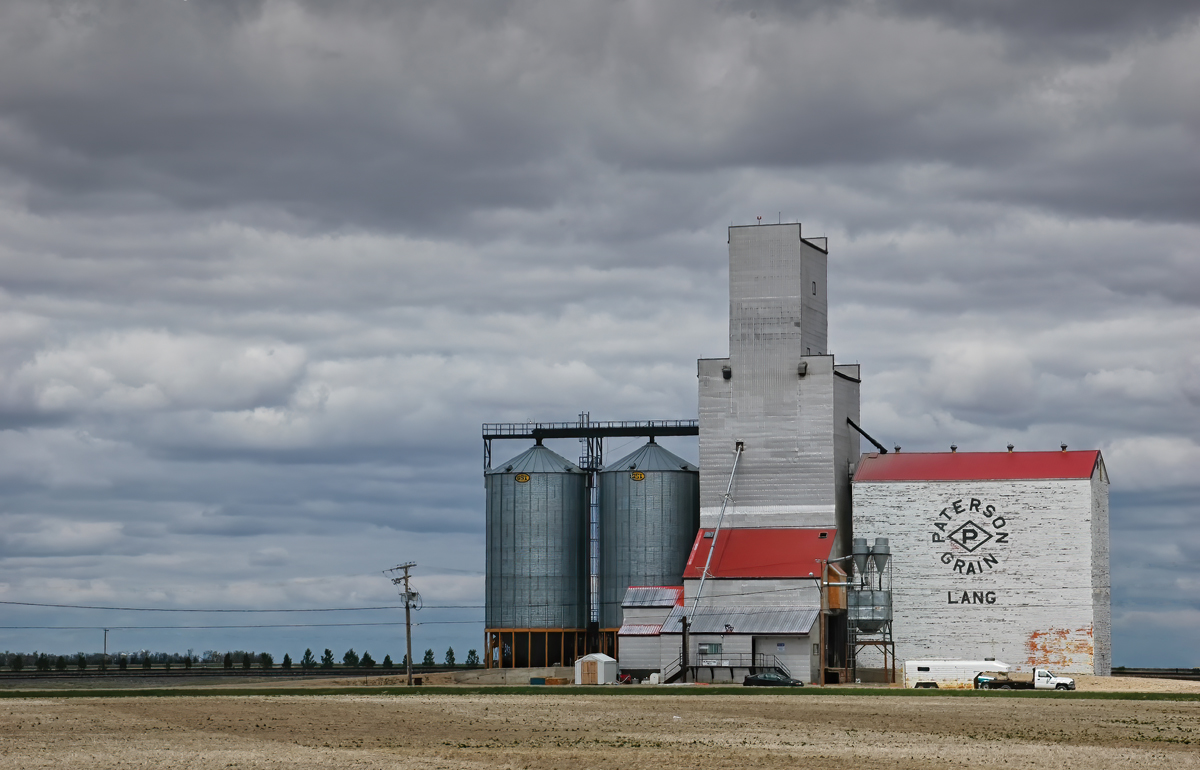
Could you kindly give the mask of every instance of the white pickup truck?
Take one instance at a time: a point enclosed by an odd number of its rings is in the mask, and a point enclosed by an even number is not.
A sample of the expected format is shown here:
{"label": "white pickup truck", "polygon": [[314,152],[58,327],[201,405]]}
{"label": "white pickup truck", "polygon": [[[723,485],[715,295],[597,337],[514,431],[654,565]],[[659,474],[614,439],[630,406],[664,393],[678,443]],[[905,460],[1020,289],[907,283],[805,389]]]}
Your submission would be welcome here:
{"label": "white pickup truck", "polygon": [[1046,669],[1037,668],[1030,674],[1015,673],[1012,666],[995,660],[911,660],[904,663],[904,686],[908,688],[963,689],[1030,689],[1075,690],[1074,679],[1056,676]]}
{"label": "white pickup truck", "polygon": [[1000,689],[1005,690],[1020,689],[1075,690],[1076,686],[1073,678],[1056,676],[1051,671],[1041,668],[1035,668],[1032,673],[1024,674],[1019,673],[981,672],[975,678],[975,685],[977,689]]}

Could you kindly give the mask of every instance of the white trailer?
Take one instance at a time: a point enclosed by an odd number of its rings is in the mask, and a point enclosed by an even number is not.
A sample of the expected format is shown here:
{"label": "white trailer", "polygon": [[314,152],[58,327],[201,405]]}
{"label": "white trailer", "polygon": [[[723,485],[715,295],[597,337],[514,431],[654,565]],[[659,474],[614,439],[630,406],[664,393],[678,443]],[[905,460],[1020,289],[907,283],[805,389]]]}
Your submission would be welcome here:
{"label": "white trailer", "polygon": [[904,688],[975,689],[975,677],[984,672],[1009,673],[1013,667],[1007,664],[993,660],[909,660],[904,663]]}

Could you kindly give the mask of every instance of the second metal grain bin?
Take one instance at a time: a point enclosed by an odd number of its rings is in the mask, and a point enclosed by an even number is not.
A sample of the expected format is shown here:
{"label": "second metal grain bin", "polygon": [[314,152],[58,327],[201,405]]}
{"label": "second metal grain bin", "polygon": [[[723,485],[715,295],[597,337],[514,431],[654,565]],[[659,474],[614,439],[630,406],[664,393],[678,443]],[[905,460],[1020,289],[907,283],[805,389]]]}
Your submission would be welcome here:
{"label": "second metal grain bin", "polygon": [[486,627],[489,640],[496,638],[495,648],[489,643],[489,654],[498,658],[492,665],[514,666],[549,665],[575,658],[574,634],[566,641],[562,632],[551,639],[545,634],[530,634],[531,629],[586,629],[588,606],[587,522],[588,510],[586,475],[577,466],[539,443],[511,460],[485,472],[486,504]]}
{"label": "second metal grain bin", "polygon": [[672,586],[680,584],[682,573],[699,526],[699,474],[697,468],[655,443],[653,439],[633,453],[608,465],[598,474],[600,547],[600,628],[605,629],[619,628],[622,622],[621,602],[629,586]]}

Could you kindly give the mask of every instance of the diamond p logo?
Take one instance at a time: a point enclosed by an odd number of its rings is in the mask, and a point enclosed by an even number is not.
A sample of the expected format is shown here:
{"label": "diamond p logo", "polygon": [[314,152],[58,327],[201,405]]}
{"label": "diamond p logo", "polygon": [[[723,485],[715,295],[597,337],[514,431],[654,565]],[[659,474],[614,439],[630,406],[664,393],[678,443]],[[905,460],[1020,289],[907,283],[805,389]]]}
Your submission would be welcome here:
{"label": "diamond p logo", "polygon": [[[1010,535],[1007,518],[992,505],[979,498],[965,497],[952,502],[940,511],[932,522],[931,541],[939,551],[938,560],[953,572],[965,576],[981,574],[998,568],[1000,560],[993,548],[1000,545],[1000,553],[1004,551]],[[955,547],[946,546],[947,542],[953,543]],[[965,518],[970,515],[974,520]]]}
{"label": "diamond p logo", "polygon": [[972,521],[968,520],[948,535],[948,539],[962,547],[968,552],[973,552],[993,538],[992,534]]}

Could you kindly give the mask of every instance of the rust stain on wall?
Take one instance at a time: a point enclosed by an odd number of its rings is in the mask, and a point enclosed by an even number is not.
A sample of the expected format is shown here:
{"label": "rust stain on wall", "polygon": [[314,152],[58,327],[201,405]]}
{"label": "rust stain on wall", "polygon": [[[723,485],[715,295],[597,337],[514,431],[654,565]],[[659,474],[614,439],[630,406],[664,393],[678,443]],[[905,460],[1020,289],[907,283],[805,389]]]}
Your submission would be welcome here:
{"label": "rust stain on wall", "polygon": [[1081,657],[1091,659],[1094,654],[1093,631],[1092,625],[1075,629],[1054,628],[1030,633],[1026,645],[1027,656],[1026,663],[1030,666],[1041,666],[1064,669],[1079,664]]}

